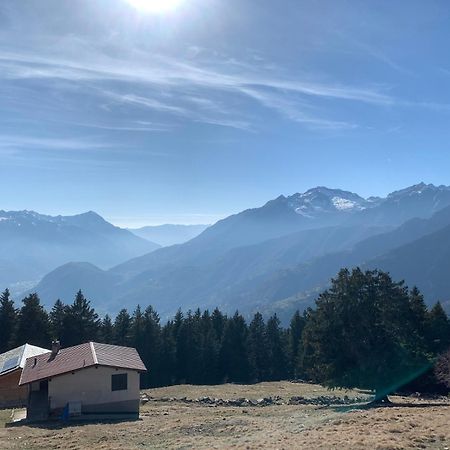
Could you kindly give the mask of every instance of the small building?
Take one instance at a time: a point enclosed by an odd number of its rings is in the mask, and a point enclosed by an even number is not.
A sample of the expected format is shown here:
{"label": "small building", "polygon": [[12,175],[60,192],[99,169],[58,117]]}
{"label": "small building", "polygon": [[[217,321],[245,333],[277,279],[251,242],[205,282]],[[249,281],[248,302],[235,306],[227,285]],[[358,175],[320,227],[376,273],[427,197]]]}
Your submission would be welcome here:
{"label": "small building", "polygon": [[0,408],[8,408],[24,406],[27,404],[28,392],[27,388],[19,385],[19,380],[27,358],[48,352],[50,350],[27,344],[22,345],[22,346],[15,348],[0,355]]}
{"label": "small building", "polygon": [[138,418],[140,398],[140,373],[147,370],[135,348],[90,342],[60,350],[59,343],[53,343],[51,352],[27,359],[19,384],[28,386],[27,420],[44,420],[50,417],[66,417],[77,415],[88,417],[115,417]]}

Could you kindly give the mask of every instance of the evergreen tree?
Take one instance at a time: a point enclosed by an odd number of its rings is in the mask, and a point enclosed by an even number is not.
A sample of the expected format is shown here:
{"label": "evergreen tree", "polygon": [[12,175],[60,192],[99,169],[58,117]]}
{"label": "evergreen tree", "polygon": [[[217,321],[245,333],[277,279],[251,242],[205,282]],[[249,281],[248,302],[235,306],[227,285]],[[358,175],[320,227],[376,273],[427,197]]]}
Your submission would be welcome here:
{"label": "evergreen tree", "polygon": [[182,384],[186,382],[187,376],[188,354],[186,338],[186,332],[187,328],[185,324],[184,314],[179,309],[174,317],[173,326],[173,334],[175,342],[176,354],[176,372],[175,374],[177,382]]}
{"label": "evergreen tree", "polygon": [[79,290],[72,305],[67,308],[67,314],[65,315],[64,326],[61,338],[61,343],[64,347],[68,347],[91,341],[97,340],[99,336],[100,326],[101,322],[96,312],[91,306],[90,302],[84,296],[81,290]]}
{"label": "evergreen tree", "polygon": [[251,374],[252,381],[257,382],[263,381],[268,379],[268,346],[266,332],[266,326],[262,316],[260,313],[256,313],[249,326],[248,333],[248,351]]}
{"label": "evergreen tree", "polygon": [[286,345],[283,332],[280,325],[280,322],[276,314],[268,319],[266,329],[266,335],[268,350],[267,366],[268,370],[268,381],[276,381],[281,380],[287,376],[287,368]]}
{"label": "evergreen tree", "polygon": [[426,323],[426,336],[429,347],[433,354],[436,355],[450,348],[450,321],[440,302],[437,302],[428,313]]}
{"label": "evergreen tree", "polygon": [[[159,381],[160,385],[171,385],[176,383],[176,342],[174,336],[173,321],[169,321],[161,330],[161,342],[159,366],[160,377]],[[152,365],[149,370],[153,370]]]}
{"label": "evergreen tree", "polygon": [[10,349],[14,341],[14,334],[17,323],[17,312],[14,306],[14,302],[10,297],[10,293],[7,288],[0,296],[0,354],[5,352]]}
{"label": "evergreen tree", "polygon": [[40,299],[36,293],[32,293],[22,300],[23,304],[20,310],[18,318],[18,323],[16,335],[16,347],[26,343],[46,348],[50,346],[51,342],[50,333],[50,325],[48,315],[40,303]]}
{"label": "evergreen tree", "polygon": [[111,344],[113,343],[114,339],[114,326],[112,322],[111,318],[107,313],[101,322],[99,336],[102,343]]}
{"label": "evergreen tree", "polygon": [[115,319],[114,324],[114,338],[113,340],[114,344],[124,346],[130,346],[132,341],[132,321],[131,317],[126,309],[121,309]]}
{"label": "evergreen tree", "polygon": [[63,303],[60,299],[57,299],[49,314],[50,324],[50,329],[52,340],[60,340],[64,334],[64,330],[66,318],[66,316],[68,313],[68,309]]}
{"label": "evergreen tree", "polygon": [[299,314],[301,313],[297,310],[294,314],[290,322],[290,325],[288,333],[288,348],[289,372],[290,376],[297,379],[300,375],[299,359],[301,352],[302,347],[301,338],[302,334],[306,321],[306,317]]}
{"label": "evergreen tree", "polygon": [[239,382],[244,383],[250,381],[250,367],[248,359],[247,342],[247,338],[248,330],[244,318],[236,311],[233,317],[227,320],[223,333],[223,337],[220,352],[220,362],[222,373],[224,377],[223,381],[232,382]]}
{"label": "evergreen tree", "polygon": [[138,350],[138,353],[141,349],[145,336],[144,334],[145,330],[145,322],[144,315],[141,310],[140,305],[138,305],[135,310],[132,317],[131,321],[130,336],[130,344]]}
{"label": "evergreen tree", "polygon": [[149,369],[147,373],[143,374],[142,379],[143,386],[160,386],[162,377],[160,372],[161,350],[161,330],[159,314],[149,305],[145,310],[143,316],[143,323],[144,329],[143,340],[139,348],[139,352],[145,365]]}
{"label": "evergreen tree", "polygon": [[187,383],[194,384],[198,378],[199,364],[201,364],[201,349],[199,348],[201,339],[198,333],[199,329],[191,311],[188,311],[186,318],[183,319],[176,335],[177,357],[177,371],[178,379],[183,383]]}
{"label": "evergreen tree", "polygon": [[377,271],[362,272],[359,268],[350,272],[344,268],[332,282],[331,288],[322,293],[316,302],[317,308],[311,315],[303,331],[304,349],[303,361],[311,377],[329,387],[364,388],[374,389],[379,399],[386,400],[386,395],[415,378],[430,367],[426,354],[422,353],[417,345],[417,336],[410,333],[411,329],[410,319],[412,315],[408,292],[402,283],[394,283],[388,274]]}
{"label": "evergreen tree", "polygon": [[217,308],[215,308],[211,316],[211,320],[216,339],[216,342],[220,343],[222,339],[225,326],[227,322],[227,317]]}
{"label": "evergreen tree", "polygon": [[198,308],[193,315],[189,314],[185,322],[187,328],[186,332],[187,340],[188,363],[187,372],[187,382],[193,384],[204,384],[205,380],[205,376],[203,364],[204,364],[204,344],[205,344],[202,327],[202,319],[200,310]]}
{"label": "evergreen tree", "polygon": [[219,359],[219,342],[216,336],[216,332],[213,326],[212,318],[207,309],[203,314],[201,320],[201,327],[202,341],[201,345],[202,353],[201,357],[202,361],[201,365],[202,377],[201,384],[216,384],[220,382]]}
{"label": "evergreen tree", "polygon": [[411,315],[409,322],[411,327],[411,333],[415,334],[417,341],[417,345],[420,345],[421,349],[425,351],[427,348],[426,336],[427,330],[427,321],[428,311],[423,296],[417,287],[413,287],[409,295],[409,300]]}

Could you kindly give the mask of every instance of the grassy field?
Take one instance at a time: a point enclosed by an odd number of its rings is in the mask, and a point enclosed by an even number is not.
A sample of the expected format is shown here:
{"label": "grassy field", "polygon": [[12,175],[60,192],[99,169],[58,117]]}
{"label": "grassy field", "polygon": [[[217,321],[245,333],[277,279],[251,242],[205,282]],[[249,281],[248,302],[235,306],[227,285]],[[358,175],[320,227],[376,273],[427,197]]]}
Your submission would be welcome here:
{"label": "grassy field", "polygon": [[[365,409],[356,404],[350,407],[302,405],[289,405],[285,403],[292,395],[313,398],[325,395],[361,397],[362,393],[355,391],[327,391],[319,386],[279,382],[253,385],[191,386],[177,386],[144,391],[152,399],[141,408],[140,421],[103,424],[90,424],[66,426],[50,425],[32,427],[28,426],[0,429],[0,448],[11,449],[176,449],[262,449],[317,449],[450,449],[450,399],[426,400],[414,398],[392,397],[397,406],[387,408]],[[278,405],[246,407],[217,406],[198,403],[188,403],[180,398],[195,399],[204,396],[225,399],[245,398],[252,399],[277,396],[281,398]]]}
{"label": "grassy field", "polygon": [[10,410],[0,410],[0,428],[4,428],[6,422],[7,422],[11,419],[11,415],[12,411]]}

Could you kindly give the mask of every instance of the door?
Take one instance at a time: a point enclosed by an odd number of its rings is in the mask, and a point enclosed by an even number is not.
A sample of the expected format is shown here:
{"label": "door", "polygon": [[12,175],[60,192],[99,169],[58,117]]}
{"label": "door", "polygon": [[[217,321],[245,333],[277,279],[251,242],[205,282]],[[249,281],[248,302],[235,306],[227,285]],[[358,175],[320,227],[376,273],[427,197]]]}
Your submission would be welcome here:
{"label": "door", "polygon": [[47,420],[49,413],[48,390],[48,380],[39,381],[39,385],[38,389],[32,390],[31,389],[27,411],[27,418],[30,420]]}

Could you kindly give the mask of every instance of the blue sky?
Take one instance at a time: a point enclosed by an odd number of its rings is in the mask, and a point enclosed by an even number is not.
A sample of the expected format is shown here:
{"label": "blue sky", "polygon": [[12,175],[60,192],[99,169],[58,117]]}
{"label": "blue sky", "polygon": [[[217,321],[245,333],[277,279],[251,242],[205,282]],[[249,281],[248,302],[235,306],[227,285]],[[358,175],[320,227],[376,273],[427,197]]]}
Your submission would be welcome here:
{"label": "blue sky", "polygon": [[450,5],[447,0],[395,2],[272,0],[183,0],[177,8],[163,14],[148,13],[131,6],[127,0],[2,0],[0,7],[0,149],[2,209],[31,209],[50,214],[71,214],[93,209],[116,224],[133,226],[162,223],[210,223],[229,214],[260,205],[282,193],[286,195],[320,185],[349,189],[364,196],[379,195],[422,181],[449,185],[450,143]]}

